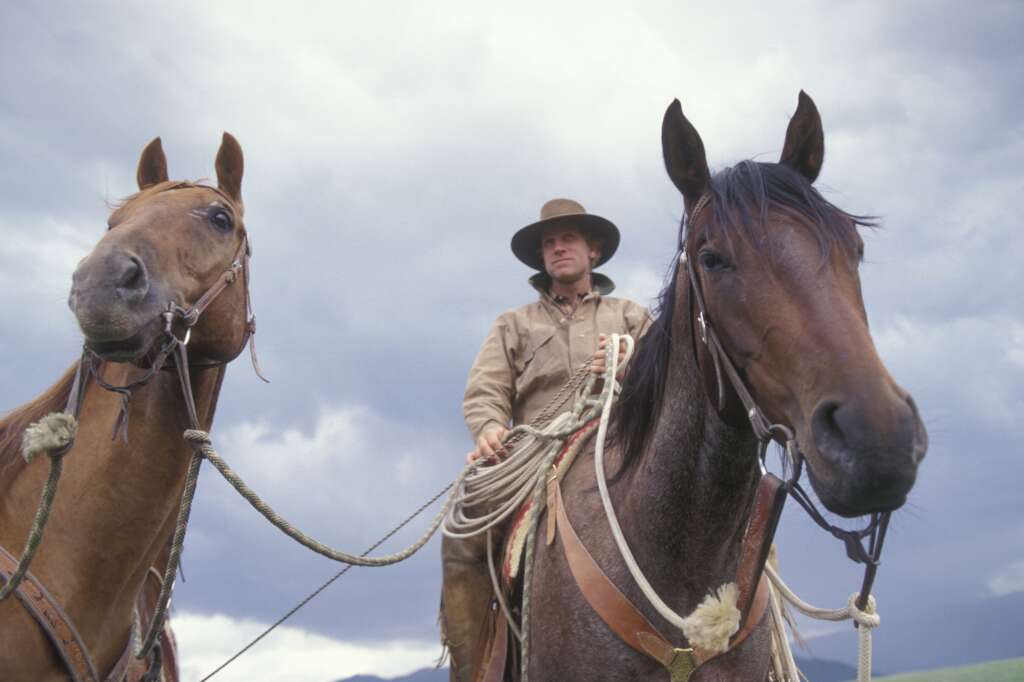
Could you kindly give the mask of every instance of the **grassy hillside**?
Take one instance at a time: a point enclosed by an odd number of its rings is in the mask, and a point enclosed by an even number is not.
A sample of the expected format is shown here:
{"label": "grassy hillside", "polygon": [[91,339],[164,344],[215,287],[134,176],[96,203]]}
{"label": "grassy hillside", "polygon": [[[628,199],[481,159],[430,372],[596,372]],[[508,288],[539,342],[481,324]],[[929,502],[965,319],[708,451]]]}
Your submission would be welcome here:
{"label": "grassy hillside", "polygon": [[903,674],[877,678],[878,682],[1017,682],[1024,681],[1024,658],[1011,659],[967,666],[920,672]]}

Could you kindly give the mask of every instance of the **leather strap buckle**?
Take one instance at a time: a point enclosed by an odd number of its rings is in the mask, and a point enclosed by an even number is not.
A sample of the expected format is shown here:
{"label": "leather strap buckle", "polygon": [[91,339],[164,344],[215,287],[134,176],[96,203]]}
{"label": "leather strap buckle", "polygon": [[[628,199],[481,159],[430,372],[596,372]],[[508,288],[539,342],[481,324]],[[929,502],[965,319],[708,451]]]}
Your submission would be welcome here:
{"label": "leather strap buckle", "polygon": [[693,648],[673,648],[673,657],[670,662],[666,666],[670,673],[670,678],[672,682],[687,682],[697,667],[697,661]]}

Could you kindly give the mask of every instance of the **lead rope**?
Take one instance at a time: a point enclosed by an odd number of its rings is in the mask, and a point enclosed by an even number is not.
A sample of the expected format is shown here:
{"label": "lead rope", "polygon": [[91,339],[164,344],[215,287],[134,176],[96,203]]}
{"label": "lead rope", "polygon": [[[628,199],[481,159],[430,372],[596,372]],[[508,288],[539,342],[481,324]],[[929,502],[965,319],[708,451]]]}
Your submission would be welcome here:
{"label": "lead rope", "polygon": [[[303,607],[351,569],[351,564],[344,567],[288,611],[236,653],[214,670],[202,678],[199,682],[206,682],[254,646]],[[395,527],[369,547],[359,556],[366,556],[396,534],[424,511],[431,506],[451,489],[454,483],[449,483],[432,498],[419,507]]]}
{"label": "lead rope", "polygon": [[[185,431],[183,437],[193,453],[187,474],[167,565],[161,583],[161,588],[154,614],[146,634],[133,654],[138,658],[146,658],[153,649],[163,627],[183,546],[201,464],[204,459],[209,460],[220,473],[248,502],[277,528],[304,546],[335,561],[358,566],[383,566],[403,561],[421,548],[432,536],[447,513],[454,495],[450,496],[426,532],[413,544],[400,552],[382,557],[364,557],[336,550],[314,539],[297,529],[252,491],[218,454],[213,447],[209,434],[200,428],[188,373],[187,349],[183,343],[178,343],[176,349],[176,364],[192,428]],[[454,482],[456,487],[476,465],[468,465]],[[160,663],[154,658],[154,666]]]}
{"label": "lead rope", "polygon": [[[254,646],[348,571],[355,564],[349,564],[313,591],[246,645],[218,667],[199,681],[206,682]],[[536,428],[540,428],[550,422],[555,412],[591,375],[589,361],[580,367],[561,388],[530,424]],[[457,486],[459,478],[447,485],[433,497],[359,556],[365,557],[393,536],[444,495]],[[493,584],[504,614],[517,638],[521,639],[521,634],[504,599],[502,598],[493,566],[493,561],[489,559],[490,570]],[[524,437],[524,433],[510,434],[504,442],[505,448],[510,448]],[[217,467],[216,454],[211,447],[209,452],[204,454]],[[201,432],[197,432],[193,435],[202,444]],[[217,458],[223,465],[226,470],[228,466]],[[210,438],[206,434],[206,442]]]}

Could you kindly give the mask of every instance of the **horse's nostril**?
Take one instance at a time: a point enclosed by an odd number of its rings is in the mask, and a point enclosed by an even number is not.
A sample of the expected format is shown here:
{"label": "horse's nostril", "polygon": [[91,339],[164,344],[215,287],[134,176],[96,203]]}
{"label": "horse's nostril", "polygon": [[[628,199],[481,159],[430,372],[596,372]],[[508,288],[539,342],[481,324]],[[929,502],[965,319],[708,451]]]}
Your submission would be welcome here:
{"label": "horse's nostril", "polygon": [[144,263],[137,257],[133,255],[127,255],[118,260],[119,271],[116,276],[116,287],[119,295],[128,302],[134,302],[142,299],[148,290],[148,280],[147,273]]}
{"label": "horse's nostril", "polygon": [[816,447],[823,453],[840,453],[845,450],[846,438],[842,422],[841,405],[834,401],[822,401],[812,414],[812,432]]}

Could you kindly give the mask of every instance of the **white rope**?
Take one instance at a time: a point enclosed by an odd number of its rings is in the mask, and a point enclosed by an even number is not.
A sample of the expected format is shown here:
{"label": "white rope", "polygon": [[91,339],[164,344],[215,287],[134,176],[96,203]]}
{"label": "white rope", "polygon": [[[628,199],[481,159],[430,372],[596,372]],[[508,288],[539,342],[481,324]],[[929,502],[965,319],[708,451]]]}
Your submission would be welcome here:
{"label": "white rope", "polygon": [[[614,539],[631,575],[641,589],[644,595],[661,616],[677,628],[683,631],[685,618],[674,611],[660,598],[643,573],[626,541],[612,504],[605,479],[604,460],[604,443],[612,400],[609,400],[603,410],[597,436],[595,451],[595,472],[601,499]],[[628,336],[624,337],[627,347],[627,360],[633,349],[633,340]],[[618,342],[618,335],[612,335],[611,342],[613,348]],[[611,357],[613,371],[617,361],[617,357]]]}
{"label": "white rope", "polygon": [[783,682],[799,682],[800,674],[795,662],[789,642],[785,626],[785,617],[783,613],[781,599],[778,592],[769,581],[769,595],[771,611],[772,649],[772,666],[777,678]]}
{"label": "white rope", "polygon": [[[607,350],[613,357],[612,365],[606,364],[604,378],[606,384],[599,395],[593,395],[594,386],[599,377],[590,370],[590,362],[580,368],[580,372],[585,372],[585,381],[572,377],[549,405],[557,406],[562,391],[582,383],[570,408],[547,423],[547,410],[530,424],[518,425],[509,431],[502,444],[511,444],[507,458],[492,465],[478,467],[468,474],[453,494],[455,501],[443,522],[442,533],[451,538],[469,538],[500,526],[535,492],[538,481],[546,476],[550,463],[562,448],[564,442],[611,403],[616,384],[613,379],[618,355]],[[623,365],[632,352],[633,340],[628,336],[613,335],[629,344]],[[607,348],[616,348],[610,338]]]}
{"label": "white rope", "polygon": [[[520,507],[533,492],[537,476],[554,449],[556,454],[563,440],[575,432],[591,415],[584,413],[578,416],[572,412],[564,412],[540,430],[521,424],[510,431],[508,438],[520,433],[526,434],[505,460],[491,466],[481,466],[466,476],[454,494],[455,503],[450,508],[442,526],[443,535],[454,538],[470,538],[499,526]],[[585,406],[597,401],[584,400]],[[590,379],[586,387],[593,385]]]}
{"label": "white rope", "polygon": [[871,631],[880,624],[880,617],[876,611],[876,603],[874,597],[869,594],[865,610],[857,608],[856,603],[860,597],[859,593],[851,594],[846,607],[837,609],[824,609],[808,604],[798,597],[785,583],[773,567],[766,563],[765,570],[775,589],[795,608],[809,617],[820,620],[833,621],[853,620],[858,626],[859,649],[858,656],[858,673],[857,682],[871,682],[872,652]]}

